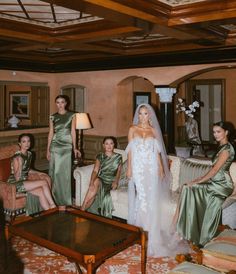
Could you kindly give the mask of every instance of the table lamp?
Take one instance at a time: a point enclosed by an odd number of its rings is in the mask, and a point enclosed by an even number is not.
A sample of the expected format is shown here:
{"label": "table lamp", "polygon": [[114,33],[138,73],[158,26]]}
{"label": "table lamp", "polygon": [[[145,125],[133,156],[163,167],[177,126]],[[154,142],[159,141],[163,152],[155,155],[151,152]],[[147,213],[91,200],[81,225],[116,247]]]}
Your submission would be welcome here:
{"label": "table lamp", "polygon": [[76,129],[78,129],[78,149],[79,149],[81,153],[81,158],[80,156],[79,162],[80,164],[83,163],[83,130],[92,128],[91,121],[90,123],[89,115],[86,113],[76,113]]}

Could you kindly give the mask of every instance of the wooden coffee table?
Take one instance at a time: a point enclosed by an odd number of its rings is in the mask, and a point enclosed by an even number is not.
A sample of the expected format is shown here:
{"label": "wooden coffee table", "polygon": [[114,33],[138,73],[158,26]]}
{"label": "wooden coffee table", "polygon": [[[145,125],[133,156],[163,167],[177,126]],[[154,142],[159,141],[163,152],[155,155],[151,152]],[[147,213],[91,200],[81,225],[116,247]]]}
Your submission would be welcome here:
{"label": "wooden coffee table", "polygon": [[96,273],[97,268],[108,258],[137,243],[141,245],[141,271],[144,274],[146,269],[146,243],[145,234],[141,228],[126,224],[110,219],[105,218],[85,212],[73,207],[69,207],[64,210],[53,209],[43,212],[39,217],[27,217],[23,220],[15,222],[8,227],[10,234],[17,235],[37,244],[45,247],[65,256],[71,261],[75,262],[80,273],[82,273],[80,266],[84,266],[87,270],[87,274]]}

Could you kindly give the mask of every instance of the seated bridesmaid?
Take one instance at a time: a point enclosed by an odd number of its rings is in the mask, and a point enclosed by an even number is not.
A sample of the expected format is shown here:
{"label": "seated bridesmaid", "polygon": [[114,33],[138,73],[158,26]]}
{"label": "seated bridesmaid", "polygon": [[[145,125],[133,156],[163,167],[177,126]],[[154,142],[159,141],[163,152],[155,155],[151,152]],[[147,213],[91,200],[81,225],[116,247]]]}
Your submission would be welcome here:
{"label": "seated bridesmaid", "polygon": [[101,215],[107,217],[112,218],[113,205],[112,200],[109,190],[117,188],[120,175],[121,171],[122,160],[122,156],[120,154],[114,153],[114,148],[116,147],[117,141],[115,137],[109,136],[104,138],[103,143],[104,152],[97,154],[96,160],[93,171],[91,176],[90,183],[89,187],[82,205],[81,210],[86,210],[92,213]]}
{"label": "seated bridesmaid", "polygon": [[203,246],[216,235],[218,226],[221,221],[222,205],[228,196],[230,196],[233,190],[233,183],[229,173],[230,166],[234,159],[235,153],[234,148],[229,141],[231,136],[230,127],[230,123],[224,122],[218,122],[213,125],[213,134],[215,139],[219,145],[217,150],[212,159],[212,168],[203,176],[194,180],[194,181],[188,183],[183,186],[174,220],[178,234],[195,245],[199,246]]}
{"label": "seated bridesmaid", "polygon": [[[32,153],[29,151],[31,144],[30,134],[22,134],[18,137],[18,141],[20,150],[16,152],[12,158],[11,165],[11,173],[8,182],[16,185],[16,191],[19,193],[31,193],[39,198],[40,206],[45,210],[52,208],[56,206],[52,198],[51,191],[50,189],[51,185],[50,177],[46,174],[30,169],[31,162],[32,158]],[[26,209],[27,211],[31,211],[30,209]]]}

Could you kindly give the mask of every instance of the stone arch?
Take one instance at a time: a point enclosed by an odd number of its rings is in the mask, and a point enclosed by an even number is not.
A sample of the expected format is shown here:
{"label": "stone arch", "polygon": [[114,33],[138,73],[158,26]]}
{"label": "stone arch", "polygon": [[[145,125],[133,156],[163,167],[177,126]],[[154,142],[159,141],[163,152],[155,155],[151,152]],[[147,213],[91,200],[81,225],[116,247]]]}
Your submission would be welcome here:
{"label": "stone arch", "polygon": [[117,85],[117,111],[118,115],[117,124],[117,131],[124,135],[127,135],[128,130],[132,122],[134,111],[134,92],[150,92],[151,96],[151,104],[158,114],[159,108],[159,99],[155,91],[155,87],[153,83],[148,79],[141,75],[131,75],[126,77],[120,81]]}
{"label": "stone arch", "polygon": [[205,73],[208,72],[216,70],[227,69],[236,68],[236,66],[226,65],[220,65],[222,66],[217,66],[209,67],[194,71],[179,78],[171,83],[170,82],[170,86],[172,86],[176,87],[183,83],[184,82],[192,78]]}

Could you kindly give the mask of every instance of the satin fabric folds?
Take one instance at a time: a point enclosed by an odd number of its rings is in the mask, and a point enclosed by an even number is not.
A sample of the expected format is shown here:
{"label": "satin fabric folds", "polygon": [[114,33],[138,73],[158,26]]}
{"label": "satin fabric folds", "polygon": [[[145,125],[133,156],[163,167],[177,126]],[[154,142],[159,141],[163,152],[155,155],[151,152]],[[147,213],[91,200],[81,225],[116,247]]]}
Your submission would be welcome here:
{"label": "satin fabric folds", "polygon": [[[22,153],[19,151],[17,151],[12,158],[11,163],[11,173],[8,182],[16,185],[16,189],[17,193],[26,193],[26,206],[25,211],[26,209],[26,215],[30,215],[38,212],[42,210],[38,197],[26,191],[24,185],[24,181],[27,181],[29,172],[30,170],[32,158],[32,153],[28,150],[26,155]],[[15,157],[21,157],[22,159],[22,168],[20,177],[18,181],[15,178],[14,174],[13,161]]]}
{"label": "satin fabric folds", "polygon": [[184,186],[183,187],[180,198],[179,217],[177,224],[177,231],[184,239],[189,240],[198,245],[204,245],[216,235],[218,226],[221,221],[222,205],[226,198],[231,195],[233,188],[233,183],[231,177],[230,179],[229,170],[230,166],[234,158],[234,149],[230,143],[220,146],[212,159],[213,166],[217,162],[219,155],[223,150],[227,150],[230,156],[214,177],[204,183],[193,185],[192,187]]}
{"label": "satin fabric folds", "polygon": [[113,155],[109,156],[108,156],[104,153],[99,153],[96,158],[100,163],[100,168],[98,173],[98,177],[100,180],[100,186],[97,194],[95,199],[93,203],[88,210],[89,212],[100,215],[110,218],[112,217],[112,212],[114,209],[112,199],[110,193],[110,192],[112,188],[112,184],[115,180],[117,173],[118,168],[121,164],[122,162],[122,158],[121,154],[114,153]]}
{"label": "satin fabric folds", "polygon": [[50,147],[50,153],[49,174],[52,180],[52,191],[53,197],[55,201],[58,206],[63,205],[72,205],[71,189],[72,155],[72,147],[71,126],[72,120],[74,113],[68,111],[64,114],[56,113],[50,116],[51,121],[52,120],[54,128],[54,133],[52,141]]}

